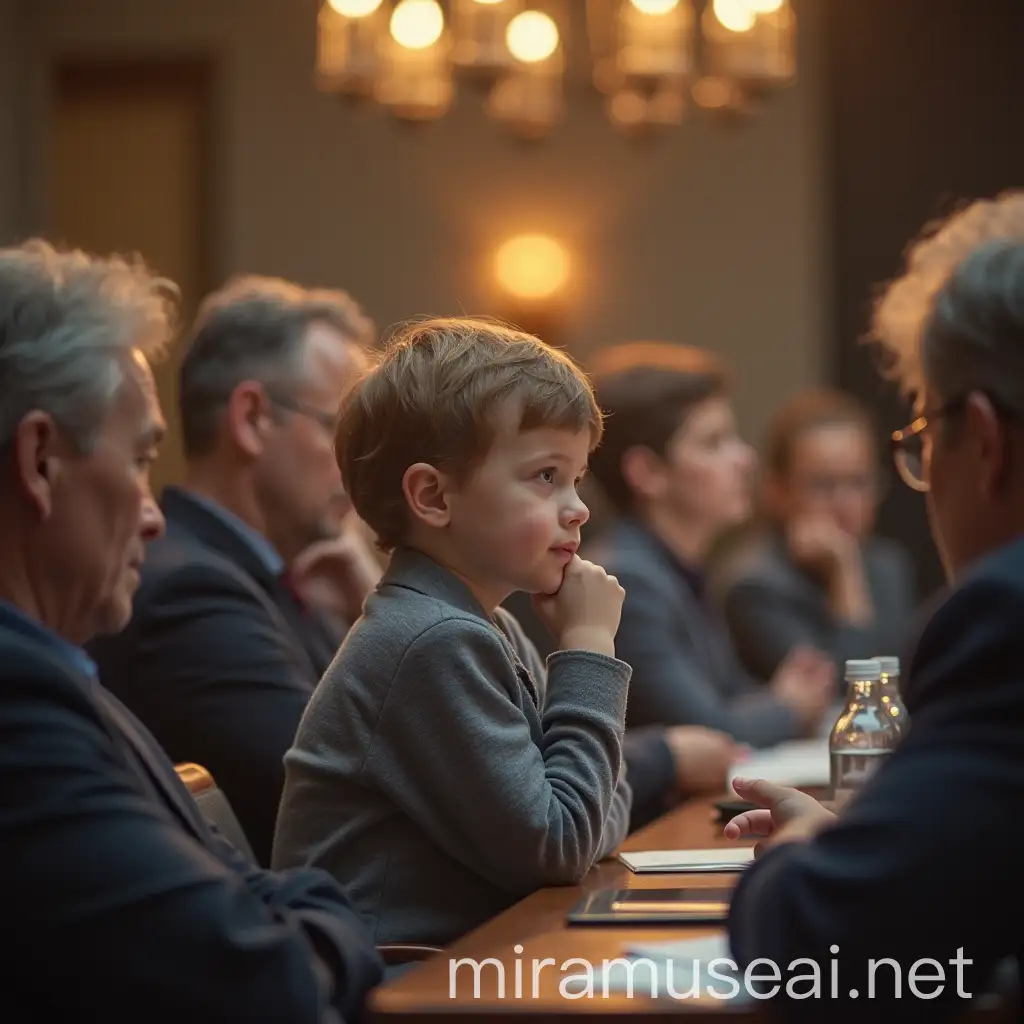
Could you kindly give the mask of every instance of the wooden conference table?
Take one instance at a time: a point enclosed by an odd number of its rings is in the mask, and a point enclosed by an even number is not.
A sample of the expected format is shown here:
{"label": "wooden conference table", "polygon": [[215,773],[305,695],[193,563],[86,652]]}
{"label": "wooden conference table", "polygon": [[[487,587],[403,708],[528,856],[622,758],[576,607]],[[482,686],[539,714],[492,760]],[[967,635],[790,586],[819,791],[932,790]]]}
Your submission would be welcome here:
{"label": "wooden conference table", "polygon": [[[635,874],[617,861],[604,861],[591,871],[581,886],[550,888],[538,891],[458,941],[442,954],[418,964],[372,995],[367,1019],[378,1024],[414,1024],[452,1015],[468,1021],[507,1021],[510,1016],[528,1014],[538,1024],[571,1021],[576,1024],[589,1017],[641,1017],[646,1021],[685,1016],[687,1023],[721,1021],[722,1015],[742,1016],[749,1021],[766,1016],[765,1003],[737,1004],[723,1000],[652,999],[610,992],[606,997],[597,985],[593,998],[566,999],[559,994],[559,982],[566,976],[555,967],[540,972],[537,999],[533,996],[532,963],[551,957],[557,966],[576,956],[598,966],[605,960],[625,955],[628,943],[707,937],[722,932],[721,926],[670,927],[598,926],[567,926],[566,912],[589,890],[608,888],[673,888],[698,885],[714,887],[733,886],[738,876],[721,874]],[[743,846],[726,840],[714,820],[711,799],[689,801],[628,838],[622,850],[688,849]],[[504,998],[498,997],[496,969],[485,965],[480,972],[480,999],[474,998],[472,968],[462,967],[454,1000],[450,994],[450,960],[466,957],[478,962],[492,957],[504,966],[506,988]],[[989,1002],[969,1012],[970,1021],[994,1022],[1009,1019],[1010,1007]],[[518,959],[522,965],[522,998],[513,998],[514,965]]]}

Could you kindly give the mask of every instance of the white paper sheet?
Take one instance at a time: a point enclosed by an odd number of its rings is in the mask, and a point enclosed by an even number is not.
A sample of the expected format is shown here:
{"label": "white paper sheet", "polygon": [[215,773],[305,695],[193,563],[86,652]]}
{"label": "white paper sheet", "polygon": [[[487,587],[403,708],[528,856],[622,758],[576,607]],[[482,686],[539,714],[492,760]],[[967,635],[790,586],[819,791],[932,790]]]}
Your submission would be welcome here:
{"label": "white paper sheet", "polygon": [[619,859],[635,873],[679,872],[720,872],[741,871],[753,861],[754,847],[721,848],[684,850],[635,851],[619,853]]}
{"label": "white paper sheet", "polygon": [[818,739],[789,742],[761,751],[734,765],[729,773],[730,791],[733,778],[763,779],[781,785],[799,787],[829,786],[830,780],[830,764],[827,739]]}
{"label": "white paper sheet", "polygon": [[[630,944],[620,958],[610,958],[602,964],[596,964],[592,979],[593,997],[604,993],[624,995],[630,998],[668,1000],[679,1002],[727,1002],[734,1004],[750,1001],[751,997],[742,984],[742,976],[731,961],[726,934],[718,933],[707,937],[690,940]],[[583,975],[570,981],[568,992],[583,992],[591,980]]]}

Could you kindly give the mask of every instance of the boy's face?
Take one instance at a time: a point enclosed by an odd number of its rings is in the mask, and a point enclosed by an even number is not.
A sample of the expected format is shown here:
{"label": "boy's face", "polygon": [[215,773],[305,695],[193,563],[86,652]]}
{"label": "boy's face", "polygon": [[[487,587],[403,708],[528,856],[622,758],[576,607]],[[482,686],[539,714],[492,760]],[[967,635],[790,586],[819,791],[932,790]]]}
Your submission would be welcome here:
{"label": "boy's face", "polygon": [[499,603],[515,590],[531,593],[555,593],[561,585],[564,570],[579,544],[581,527],[590,515],[577,490],[588,461],[591,433],[552,428],[521,431],[506,424],[499,428],[489,452],[464,484],[449,491],[449,535],[453,546],[465,563],[459,567]]}

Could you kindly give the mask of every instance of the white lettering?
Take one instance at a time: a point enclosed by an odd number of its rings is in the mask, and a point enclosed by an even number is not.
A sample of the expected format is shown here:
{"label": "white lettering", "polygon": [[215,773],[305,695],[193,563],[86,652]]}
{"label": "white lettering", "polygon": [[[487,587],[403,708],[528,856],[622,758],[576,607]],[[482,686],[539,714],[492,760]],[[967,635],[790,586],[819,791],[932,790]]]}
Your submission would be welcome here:
{"label": "white lettering", "polygon": [[968,964],[972,964],[973,960],[963,958],[963,947],[957,948],[957,957],[950,959],[949,964],[957,966],[957,994],[959,998],[966,999],[972,998],[972,995],[963,990],[964,979],[963,974],[963,967]]}
{"label": "white lettering", "polygon": [[875,978],[877,968],[882,965],[893,967],[894,995],[898,1000],[902,995],[902,980],[901,965],[895,960],[887,958],[877,960],[873,958],[868,961],[869,974],[868,985],[868,999],[875,999]]}
{"label": "white lettering", "polygon": [[[810,958],[799,958],[792,961],[788,966],[787,971],[793,971],[797,966],[809,965],[813,971],[807,975],[795,975],[788,980],[786,987],[787,996],[794,999],[812,998],[819,999],[821,994],[821,978],[820,965],[814,960]],[[794,987],[796,983],[808,980],[812,981],[810,988],[805,994],[795,991]]]}
{"label": "white lettering", "polygon": [[556,961],[552,958],[545,958],[539,961],[534,960],[533,966],[532,989],[532,995],[534,999],[539,999],[539,977],[544,967],[549,966],[556,966]]}
{"label": "white lettering", "polygon": [[[717,958],[710,961],[708,967],[708,973],[711,978],[725,982],[731,987],[731,991],[722,993],[708,986],[707,993],[714,998],[723,999],[729,999],[734,998],[739,994],[741,986],[735,975],[738,970],[738,964],[729,958]],[[719,973],[719,968],[722,964],[729,973],[725,974]]]}
{"label": "white lettering", "polygon": [[[944,991],[944,973],[942,964],[936,960],[928,958],[923,958],[911,965],[908,977],[908,984],[910,989],[917,998],[926,999],[934,999]],[[918,970],[923,967],[934,967],[938,972],[937,976],[928,975],[920,979],[921,981],[938,983],[938,987],[934,992],[924,993],[918,990]]]}
{"label": "white lettering", "polygon": [[[590,962],[582,958],[569,958],[560,965],[560,971],[564,973],[570,965],[581,965],[584,969],[584,975],[572,975],[562,978],[559,985],[559,993],[563,998],[574,999],[585,997],[593,999],[594,991],[594,969]],[[573,993],[569,991],[568,985],[579,982],[585,979],[586,984],[580,991]]]}
{"label": "white lettering", "polygon": [[689,990],[682,992],[677,991],[674,986],[674,975],[673,962],[671,958],[667,963],[666,974],[666,994],[671,998],[676,999],[699,998],[701,993],[700,986],[700,961],[691,961],[689,966],[690,970],[691,984]]}
{"label": "white lettering", "polygon": [[[650,985],[649,994],[653,998],[657,998],[658,993],[657,976],[657,966],[652,960],[645,958],[638,958],[634,960],[628,960],[624,958],[605,960],[603,964],[602,981],[602,994],[606,999],[609,994],[609,987],[612,967],[622,967],[626,973],[626,997],[632,999],[634,995],[634,973],[638,967],[646,967],[649,973]],[[645,995],[649,993],[645,990]]]}
{"label": "white lettering", "polygon": [[457,988],[456,977],[458,968],[464,965],[469,965],[472,969],[474,975],[473,988],[473,999],[481,999],[481,982],[482,968],[489,964],[495,967],[498,979],[497,988],[498,999],[504,998],[505,990],[505,980],[503,963],[494,958],[487,958],[478,962],[468,958],[458,960],[450,959],[450,975],[449,998],[457,999]]}
{"label": "white lettering", "polygon": [[[744,973],[744,980],[747,993],[755,998],[761,999],[772,998],[778,993],[780,986],[776,984],[771,990],[766,993],[752,988],[752,982],[777,982],[781,980],[781,975],[778,967],[773,961],[763,958],[758,958],[749,963]],[[768,966],[773,973],[767,977],[754,975],[752,972],[755,967],[762,964]]]}

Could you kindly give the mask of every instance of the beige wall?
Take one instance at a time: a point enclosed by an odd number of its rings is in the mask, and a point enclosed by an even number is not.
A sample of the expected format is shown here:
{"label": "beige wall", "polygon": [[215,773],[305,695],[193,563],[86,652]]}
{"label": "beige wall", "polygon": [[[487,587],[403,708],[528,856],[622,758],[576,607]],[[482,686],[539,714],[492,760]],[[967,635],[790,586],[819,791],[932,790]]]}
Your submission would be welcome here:
{"label": "beige wall", "polygon": [[0,0],[0,243],[16,240],[25,228],[24,188],[23,172],[26,153],[24,126],[26,86],[25,82],[27,21],[23,14],[26,0]]}
{"label": "beige wall", "polygon": [[[415,313],[503,312],[490,282],[489,261],[495,245],[510,232],[536,228],[559,236],[573,253],[576,275],[564,308],[565,340],[581,356],[594,346],[635,337],[679,339],[714,347],[735,364],[743,425],[754,433],[780,397],[821,377],[824,354],[822,142],[818,116],[820,85],[811,0],[802,5],[801,82],[772,100],[748,124],[730,125],[697,118],[652,146],[635,146],[612,132],[594,95],[579,86],[570,98],[571,118],[554,139],[539,147],[517,146],[482,116],[477,98],[464,91],[458,110],[440,123],[414,131],[314,92],[312,81],[316,0],[32,0],[35,38],[51,58],[63,54],[209,51],[220,60],[218,154],[218,249],[214,261],[220,272],[257,271],[351,289],[381,326]],[[37,224],[45,225],[43,142],[46,119],[45,71],[39,71],[27,101],[35,131],[28,154],[32,185],[24,199]]]}

